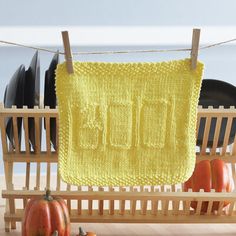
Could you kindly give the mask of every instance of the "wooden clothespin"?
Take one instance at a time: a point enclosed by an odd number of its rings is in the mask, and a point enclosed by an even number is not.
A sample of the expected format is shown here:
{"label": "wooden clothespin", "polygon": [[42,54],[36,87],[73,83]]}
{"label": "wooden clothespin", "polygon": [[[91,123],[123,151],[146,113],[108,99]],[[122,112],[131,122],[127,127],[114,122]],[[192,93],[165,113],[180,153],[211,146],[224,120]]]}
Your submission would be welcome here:
{"label": "wooden clothespin", "polygon": [[196,69],[198,57],[199,44],[200,36],[200,29],[193,29],[192,37],[192,41],[191,56],[191,69],[194,70]]}
{"label": "wooden clothespin", "polygon": [[71,50],[70,44],[68,31],[62,31],[62,36],[64,48],[65,57],[67,68],[67,70],[69,74],[73,74],[74,73],[73,64],[73,60]]}

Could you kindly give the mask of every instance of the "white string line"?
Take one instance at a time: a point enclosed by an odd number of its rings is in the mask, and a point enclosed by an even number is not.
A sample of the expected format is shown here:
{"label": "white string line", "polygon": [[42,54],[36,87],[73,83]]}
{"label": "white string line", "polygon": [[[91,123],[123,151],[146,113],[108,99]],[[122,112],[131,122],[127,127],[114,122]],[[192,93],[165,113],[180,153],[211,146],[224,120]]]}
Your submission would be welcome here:
{"label": "white string line", "polygon": [[[147,53],[166,52],[172,52],[187,51],[191,51],[191,48],[180,48],[176,49],[158,49],[138,50],[132,50],[112,51],[96,51],[78,52],[74,52],[71,54],[76,55],[89,55],[94,54],[92,55],[99,54],[118,54],[137,53]],[[31,46],[18,43],[1,40],[0,39],[0,43],[5,44],[21,47],[28,48],[36,50],[43,51],[51,53],[57,53],[63,55],[66,53],[62,52],[61,52],[57,50],[52,50],[45,48]],[[199,50],[207,49],[213,47],[218,46],[231,42],[236,41],[236,38],[234,38],[228,40],[212,44],[204,46],[199,47]]]}
{"label": "white string line", "polygon": [[18,43],[12,42],[1,40],[0,39],[0,43],[5,44],[16,46],[21,47],[28,48],[36,50],[48,52],[53,53],[58,53],[64,55],[64,52],[61,52],[48,49],[44,48],[36,47],[22,44]]}

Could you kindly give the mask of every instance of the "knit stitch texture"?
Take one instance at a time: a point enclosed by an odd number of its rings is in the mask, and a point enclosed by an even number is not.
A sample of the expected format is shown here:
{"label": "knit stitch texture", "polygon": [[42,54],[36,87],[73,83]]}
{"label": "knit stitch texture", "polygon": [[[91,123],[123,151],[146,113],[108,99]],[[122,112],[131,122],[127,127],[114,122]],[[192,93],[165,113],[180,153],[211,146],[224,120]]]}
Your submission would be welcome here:
{"label": "knit stitch texture", "polygon": [[58,101],[59,117],[59,169],[61,177],[65,182],[76,185],[97,186],[125,186],[174,184],[186,181],[192,174],[195,163],[195,155],[197,108],[203,72],[203,64],[198,62],[196,70],[190,70],[190,59],[183,59],[174,61],[154,63],[117,63],[95,62],[73,62],[74,74],[68,74],[65,63],[59,64],[56,71],[56,92]]}

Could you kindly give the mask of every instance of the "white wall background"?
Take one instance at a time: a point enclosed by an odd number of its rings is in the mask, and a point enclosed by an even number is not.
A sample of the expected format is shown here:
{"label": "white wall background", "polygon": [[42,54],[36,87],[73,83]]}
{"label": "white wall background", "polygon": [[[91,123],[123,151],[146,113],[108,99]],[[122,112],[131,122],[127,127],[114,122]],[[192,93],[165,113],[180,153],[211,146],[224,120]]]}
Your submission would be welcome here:
{"label": "white wall background", "polygon": [[[18,1],[14,0],[0,0],[0,40],[8,40],[62,50],[60,29],[69,29],[73,46],[73,51],[137,49],[189,47],[191,43],[191,27],[202,27],[201,44],[207,44],[236,37],[236,0],[211,0],[207,1],[203,0],[194,1],[188,0],[121,0],[117,1],[105,0],[72,0],[68,1],[48,0],[33,1],[27,0]],[[205,73],[204,78],[211,78],[224,80],[236,85],[236,44],[231,44],[224,46],[200,51],[199,59],[205,63]],[[2,101],[5,87],[16,69],[20,64],[24,64],[27,68],[34,53],[32,49],[5,46],[0,44],[0,76],[1,80],[0,87],[0,101]],[[76,60],[91,61],[159,61],[188,57],[190,53],[179,53],[159,53],[116,55],[95,55],[75,57]],[[44,82],[44,71],[48,66],[52,55],[43,51],[40,55],[41,65],[41,90],[43,94]],[[18,164],[15,172],[20,172],[25,168]],[[4,173],[1,159],[0,164],[0,174]]]}
{"label": "white wall background", "polygon": [[181,0],[120,0],[70,0],[66,1],[52,0],[41,0],[39,1],[25,0],[18,1],[14,0],[0,0],[0,25],[14,26],[17,25],[30,25],[34,26],[39,25],[70,25],[98,26],[102,25],[117,26],[123,25],[154,26],[186,25],[190,26],[195,25],[236,25],[236,20],[235,15],[236,1],[232,0]]}

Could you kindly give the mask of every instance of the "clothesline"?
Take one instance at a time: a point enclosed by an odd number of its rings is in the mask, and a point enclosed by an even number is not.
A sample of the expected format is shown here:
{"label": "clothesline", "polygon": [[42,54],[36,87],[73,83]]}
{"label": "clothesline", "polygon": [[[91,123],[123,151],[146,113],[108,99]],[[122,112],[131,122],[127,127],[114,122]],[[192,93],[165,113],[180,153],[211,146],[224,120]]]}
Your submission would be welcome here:
{"label": "clothesline", "polygon": [[[179,48],[175,49],[157,49],[137,50],[128,50],[108,51],[96,51],[78,52],[74,52],[71,54],[75,55],[79,55],[106,54],[119,54],[138,53],[147,53],[166,52],[172,52],[187,51],[191,51],[191,48]],[[5,44],[21,47],[28,48],[36,50],[43,51],[51,53],[57,53],[63,55],[66,53],[56,50],[51,50],[47,48],[44,48],[27,45],[22,44],[8,41],[0,40],[0,43]],[[227,40],[216,43],[203,46],[199,47],[199,50],[207,49],[212,47],[219,46],[223,44],[229,43],[235,41],[236,41],[236,38],[235,38]]]}

